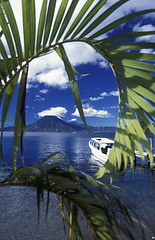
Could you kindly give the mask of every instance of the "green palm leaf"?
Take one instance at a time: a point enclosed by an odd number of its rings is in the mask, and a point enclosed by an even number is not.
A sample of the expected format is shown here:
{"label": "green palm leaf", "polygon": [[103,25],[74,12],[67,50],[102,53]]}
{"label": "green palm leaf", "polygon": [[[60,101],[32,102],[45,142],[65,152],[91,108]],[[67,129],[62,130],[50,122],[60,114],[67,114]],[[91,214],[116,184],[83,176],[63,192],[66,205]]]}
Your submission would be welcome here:
{"label": "green palm leaf", "polygon": [[[15,173],[12,173],[0,182],[0,187],[5,186],[26,186],[38,188],[37,189],[38,208],[40,209],[40,201],[43,200],[43,193],[45,189],[56,194],[58,199],[58,203],[63,219],[70,229],[70,234],[69,239],[78,239],[78,237],[84,240],[84,233],[81,227],[79,216],[81,210],[85,219],[90,228],[93,240],[100,239],[119,240],[119,236],[115,231],[115,227],[120,228],[122,231],[123,236],[125,236],[129,239],[134,239],[132,233],[129,233],[128,229],[129,225],[134,232],[134,212],[126,208],[124,204],[120,200],[112,191],[114,187],[106,185],[94,179],[85,173],[74,170],[71,165],[64,170],[65,161],[60,165],[56,165],[53,163],[40,167],[36,165],[18,168]],[[41,161],[47,163],[47,158]],[[48,208],[49,199],[47,199],[47,206]]]}
{"label": "green palm leaf", "polygon": [[[148,54],[133,52],[134,50],[151,49],[155,48],[154,43],[146,42],[132,42],[135,38],[148,35],[155,33],[154,31],[144,32],[131,32],[115,36],[111,36],[104,39],[97,40],[93,39],[100,36],[121,25],[126,23],[130,20],[148,13],[154,12],[154,9],[137,12],[124,16],[99,30],[96,28],[108,17],[121,6],[127,2],[127,0],[117,2],[103,12],[101,11],[97,18],[91,23],[92,16],[95,16],[104,5],[106,1],[99,2],[94,4],[93,0],[87,0],[81,9],[76,14],[75,11],[78,1],[73,1],[70,3],[66,0],[62,0],[56,13],[56,8],[57,1],[43,1],[38,23],[38,27],[36,26],[35,1],[29,2],[22,0],[23,25],[24,37],[24,54],[22,51],[18,27],[10,3],[7,1],[2,0],[0,9],[1,23],[1,35],[5,36],[11,53],[11,58],[9,58],[2,41],[0,41],[0,50],[4,60],[0,60],[1,78],[4,82],[11,72],[10,84],[17,73],[17,61],[21,66],[18,72],[23,70],[22,60],[26,62],[25,66],[36,57],[44,54],[51,53],[51,50],[56,50],[58,45],[60,49],[60,57],[63,61],[68,75],[69,80],[81,118],[85,122],[80,96],[76,80],[74,75],[75,71],[68,59],[67,55],[59,39],[64,36],[63,43],[75,41],[84,41],[92,47],[108,60],[115,74],[120,92],[120,111],[119,118],[126,118],[125,109],[131,113],[135,119],[134,110],[138,118],[141,123],[148,126],[150,132],[154,131],[153,125],[149,122],[154,120],[154,80],[154,61],[155,59],[153,54]],[[127,135],[126,131],[130,131],[130,121],[126,120],[124,127],[119,119],[118,126],[120,130],[117,136],[117,141],[122,142],[120,147],[115,146],[116,154],[116,162],[110,158],[114,165],[120,165],[121,159],[127,159],[127,154],[122,147],[123,141],[126,146]],[[6,84],[2,86],[1,100],[6,87],[9,85],[9,80]],[[118,43],[116,42],[128,40],[128,42]],[[87,35],[92,32],[94,33],[87,38]],[[71,23],[73,14],[76,15]],[[54,38],[57,41],[53,44]],[[69,24],[67,32],[65,30]],[[65,10],[68,5],[68,11]],[[81,33],[77,39],[76,36]],[[16,73],[13,75],[12,70]],[[112,153],[112,158],[115,158]]]}
{"label": "green palm leaf", "polygon": [[[49,158],[43,160],[40,165],[22,168],[17,170],[17,175],[15,173],[19,139],[21,138],[21,153],[22,151],[22,139],[25,122],[25,108],[26,86],[29,63],[36,58],[56,51],[63,62],[66,70],[72,91],[81,117],[84,123],[86,123],[82,107],[78,84],[75,77],[76,71],[70,62],[64,47],[65,43],[82,42],[88,44],[93,48],[108,61],[116,79],[118,85],[119,95],[119,114],[114,145],[110,153],[109,159],[103,168],[96,175],[100,177],[109,170],[111,174],[122,167],[127,167],[129,162],[133,167],[134,161],[134,155],[133,148],[136,146],[143,160],[143,145],[150,156],[149,157],[152,165],[153,161],[153,156],[147,140],[147,133],[151,134],[155,134],[154,119],[155,121],[155,112],[154,108],[155,104],[154,96],[155,86],[155,65],[154,67],[155,58],[154,54],[147,54],[141,53],[143,49],[155,49],[155,43],[151,42],[138,42],[138,37],[150,35],[154,35],[155,31],[139,32],[132,32],[116,35],[111,32],[111,36],[108,36],[109,31],[112,31],[131,20],[149,13],[153,13],[155,9],[145,10],[132,13],[115,20],[111,23],[105,26],[105,20],[109,17],[120,7],[128,1],[122,0],[118,1],[104,11],[100,11],[107,1],[86,0],[81,9],[77,9],[78,0],[76,1],[61,0],[59,6],[57,1],[42,1],[42,5],[38,23],[36,21],[36,7],[37,1],[30,1],[22,0],[22,22],[24,39],[21,43],[20,30],[9,1],[0,0],[0,100],[3,109],[2,114],[2,133],[15,88],[19,83],[19,91],[16,108],[15,125],[12,163],[13,163],[14,174],[10,176],[2,183],[15,184],[23,184],[27,182],[29,186],[37,187],[37,191],[38,207],[42,196],[43,190],[54,191],[58,193],[69,214],[69,223],[71,227],[70,236],[73,240],[77,238],[77,231],[80,238],[84,238],[77,221],[77,206],[83,210],[90,227],[92,235],[95,239],[118,239],[111,227],[111,221],[124,232],[129,239],[133,239],[127,229],[113,216],[114,211],[108,213],[106,208],[97,195],[97,198],[89,188],[89,186],[100,187],[101,183],[92,181],[94,180],[82,173],[77,173],[70,167],[65,171],[60,168],[60,163],[50,166],[42,166],[47,164]],[[82,188],[87,191],[88,199],[83,192],[79,192]],[[23,73],[18,84],[17,80],[20,73]],[[72,208],[70,208],[68,203],[72,203]],[[68,190],[75,189],[70,193]],[[68,162],[65,166],[70,166]],[[105,39],[104,34],[108,35]],[[4,38],[7,44],[4,44]],[[38,184],[36,186],[36,177]],[[99,36],[100,40],[96,40]]]}
{"label": "green palm leaf", "polygon": [[37,34],[36,50],[37,53],[39,50],[40,50],[42,38],[43,38],[43,34],[45,22],[46,11],[47,7],[47,0],[44,0],[42,4],[42,6],[39,20]]}
{"label": "green palm leaf", "polygon": [[[43,47],[45,47],[49,38],[50,33],[53,20],[55,10],[56,4],[56,0],[52,0],[54,1],[49,1],[49,4],[46,10],[47,12],[47,14],[45,20],[46,20],[44,28],[44,36],[43,43]],[[42,20],[44,16],[41,15],[44,14],[44,9],[42,13],[41,11],[40,20],[42,17]],[[44,7],[46,7],[45,5]]]}
{"label": "green palm leaf", "polygon": [[[147,14],[155,11],[155,9],[150,9],[152,10],[145,10],[138,12],[133,13],[123,17],[115,21],[103,28],[92,35],[91,34],[90,38],[94,38],[93,39],[98,37],[102,35],[107,32],[108,32],[117,27],[118,27],[124,23],[126,23],[126,22],[135,18],[139,16],[141,16],[145,14]],[[122,1],[123,4],[126,1]]]}
{"label": "green palm leaf", "polygon": [[62,0],[61,4],[57,13],[57,14],[54,24],[50,38],[49,43],[50,44],[52,43],[57,33],[61,23],[63,17],[65,13],[66,8],[69,0]]}
{"label": "green palm leaf", "polygon": [[12,33],[13,34],[16,47],[17,52],[18,54],[19,62],[21,65],[22,61],[22,51],[21,42],[20,38],[19,31],[14,15],[14,13],[13,12],[10,4],[9,1],[5,1],[3,4],[4,9],[10,25]]}
{"label": "green palm leaf", "polygon": [[[25,67],[22,73],[19,90],[18,97],[15,120],[14,133],[13,151],[12,160],[13,166],[12,166],[14,171],[16,171],[16,163],[18,151],[19,139],[20,141],[20,143],[22,156],[23,159],[23,141],[22,143],[23,134],[25,126],[25,103],[26,91],[26,87],[28,71],[28,67]],[[24,161],[23,162],[24,164]]]}
{"label": "green palm leaf", "polygon": [[68,75],[70,84],[75,100],[76,104],[80,114],[80,116],[86,126],[87,126],[84,115],[82,105],[80,96],[77,83],[75,78],[73,68],[71,64],[70,63],[64,48],[63,45],[59,45],[60,51],[62,58],[63,61],[66,69],[66,71]]}

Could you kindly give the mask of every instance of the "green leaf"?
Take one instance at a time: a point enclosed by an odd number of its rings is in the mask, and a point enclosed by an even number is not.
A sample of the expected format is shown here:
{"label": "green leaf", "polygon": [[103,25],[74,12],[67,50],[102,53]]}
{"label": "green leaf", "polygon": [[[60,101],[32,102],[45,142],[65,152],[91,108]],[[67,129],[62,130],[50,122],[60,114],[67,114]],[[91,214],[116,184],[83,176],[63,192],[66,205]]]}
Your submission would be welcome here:
{"label": "green leaf", "polygon": [[155,103],[154,93],[155,92],[151,91],[145,87],[138,85],[137,84],[134,80],[134,77],[131,82],[131,78],[130,81],[128,81],[122,78],[121,81],[125,83],[128,87],[129,88],[131,89],[140,95],[146,98]]}
{"label": "green leaf", "polygon": [[[129,113],[128,109],[126,112],[125,110],[125,113],[123,117],[126,124],[129,132],[130,132],[131,136],[131,139],[137,148],[140,154],[142,160],[144,160],[143,150],[140,142],[143,138],[141,138],[142,135],[141,134],[137,134],[137,132],[135,128],[134,129],[134,124],[138,123],[137,122],[137,120],[132,116],[132,112],[130,111]],[[123,103],[124,108],[127,109],[127,108]]]}
{"label": "green leaf", "polygon": [[[47,43],[48,39],[49,38],[52,24],[55,10],[56,4],[56,0],[51,0],[53,1],[49,1],[48,9],[47,12],[45,25],[44,32],[43,47],[45,47]],[[44,12],[40,13],[43,14],[43,13]]]}
{"label": "green leaf", "polygon": [[49,42],[49,44],[51,44],[56,36],[57,33],[59,28],[62,21],[62,19],[64,15],[67,5],[69,0],[62,0],[58,11],[56,17],[52,31]]}
{"label": "green leaf", "polygon": [[[126,89],[122,84],[121,87],[122,88],[125,93],[126,91],[127,96],[128,96],[136,102],[139,106],[140,107],[144,109],[144,110],[150,114],[150,116],[155,117],[155,113],[153,107],[142,97],[138,94],[136,93],[132,90],[126,87]],[[153,121],[153,118],[152,119]]]}
{"label": "green leaf", "polygon": [[145,87],[151,89],[149,90],[154,90],[155,88],[155,76],[148,71],[144,70],[137,69],[125,66],[127,67],[124,68],[123,66],[117,65],[117,67],[116,71],[122,75],[123,75],[128,79],[127,81],[135,82],[137,85],[141,85]]}
{"label": "green leaf", "polygon": [[76,81],[73,70],[72,65],[70,63],[64,48],[62,44],[59,45],[61,55],[66,69],[66,73],[67,72],[70,84],[74,97],[79,113],[82,120],[86,126],[87,126],[84,115],[82,105],[80,96],[77,83],[76,82]]}
{"label": "green leaf", "polygon": [[10,75],[11,75],[13,67],[13,65],[11,61],[9,59],[6,52],[3,42],[0,39],[0,53],[2,56],[3,60],[0,60],[0,79],[3,79],[4,81],[6,80],[6,76],[10,73]]}
{"label": "green leaf", "polygon": [[113,57],[120,60],[122,59],[133,60],[148,61],[154,61],[155,63],[155,55],[153,54],[140,53],[136,52],[118,52],[117,54],[115,51],[113,55],[113,52],[111,52],[112,56]]}
{"label": "green leaf", "polygon": [[71,37],[72,39],[76,37],[78,33],[82,31],[84,28],[92,19],[101,8],[102,7],[104,6],[107,1],[108,0],[105,0],[97,2],[95,6],[93,8],[87,15],[82,22],[75,31]]}
{"label": "green leaf", "polygon": [[[83,38],[84,37],[92,31],[95,31],[93,30],[97,27],[108,17],[117,9],[129,0],[121,0],[123,1],[119,1],[115,3],[115,4],[110,7],[105,11],[92,23],[91,24],[80,36],[80,38]],[[92,39],[95,37],[89,37]],[[105,1],[104,2],[105,4]]]}
{"label": "green leaf", "polygon": [[155,71],[155,66],[149,63],[142,62],[128,59],[122,59],[122,62],[123,66],[126,66],[135,68],[149,71]]}
{"label": "green leaf", "polygon": [[25,122],[25,101],[26,87],[28,71],[28,67],[25,67],[23,70],[21,78],[19,90],[17,103],[16,112],[15,122],[14,131],[13,149],[12,160],[13,167],[13,171],[16,171],[17,156],[18,152],[18,147],[19,139],[21,139],[21,154],[22,152],[22,148],[23,148],[22,144],[23,130],[24,132]]}
{"label": "green leaf", "polygon": [[42,167],[44,165],[48,163],[51,158],[58,154],[63,154],[60,152],[55,152],[53,153],[52,153],[45,158],[40,162],[39,161],[38,167]]}
{"label": "green leaf", "polygon": [[[139,122],[143,123],[145,126],[145,128],[149,129],[151,133],[153,133],[155,136],[155,126],[153,126],[153,125],[149,120],[147,117],[147,116],[143,110],[143,109],[138,106],[136,102],[135,103],[132,99],[131,100],[128,96],[127,99],[125,99],[131,107],[134,112],[136,113],[139,120]],[[123,97],[124,99],[124,96]]]}
{"label": "green leaf", "polygon": [[30,9],[29,16],[29,20],[30,36],[30,47],[29,45],[30,50],[30,54],[32,57],[35,51],[35,47],[36,35],[36,20],[35,5],[35,0],[31,0],[30,3],[29,11]]}
{"label": "green leaf", "polygon": [[71,3],[69,8],[63,21],[60,29],[58,33],[58,35],[56,41],[57,42],[59,41],[63,34],[66,29],[66,28],[69,23],[74,12],[79,1],[80,0],[73,0]]}
{"label": "green leaf", "polygon": [[87,0],[86,2],[80,11],[75,18],[73,22],[67,32],[64,38],[65,39],[67,39],[70,34],[74,31],[81,20],[88,10],[92,4],[93,4],[94,0]]}
{"label": "green leaf", "polygon": [[151,9],[149,10],[145,10],[133,13],[132,13],[117,20],[111,23],[105,27],[104,27],[100,30],[91,35],[89,38],[93,39],[98,37],[102,35],[107,32],[111,31],[111,30],[115,29],[115,28],[120,26],[128,21],[140,16],[144,15],[145,14],[151,13],[155,11],[155,9]]}
{"label": "green leaf", "polygon": [[[124,41],[129,39],[141,37],[149,35],[155,35],[155,31],[145,31],[140,32],[134,32],[126,33],[115,36],[111,36],[106,38],[101,41],[103,43],[101,44],[116,42]],[[124,44],[123,42],[122,45]],[[138,39],[137,40],[138,42]]]}
{"label": "green leaf", "polygon": [[[72,64],[71,66],[74,73],[80,76],[86,76],[90,74],[82,74],[77,71]],[[62,57],[59,47],[54,47],[54,49],[61,59],[62,59]]]}
{"label": "green leaf", "polygon": [[27,61],[30,58],[28,57],[32,57],[34,53],[35,39],[35,24],[36,26],[35,19],[35,0],[30,1],[24,0],[22,0],[23,19],[23,23],[24,39],[24,43],[25,57]]}
{"label": "green leaf", "polygon": [[22,49],[20,37],[18,28],[16,20],[9,1],[3,1],[2,5],[5,11],[6,17],[7,15],[8,23],[10,26],[14,39],[18,55],[19,64],[21,65],[22,61]]}
{"label": "green leaf", "polygon": [[15,89],[18,79],[19,75],[17,75],[13,80],[7,87],[5,92],[5,96],[3,106],[2,112],[1,127],[1,139],[2,141],[3,132],[5,121],[7,117],[7,115],[10,105]]}
{"label": "green leaf", "polygon": [[155,47],[155,43],[147,42],[130,42],[132,43],[111,44],[101,44],[101,46],[102,48],[107,50],[113,54],[114,54],[121,51],[125,51],[143,49],[154,49]]}
{"label": "green leaf", "polygon": [[13,42],[12,35],[9,28],[8,24],[6,20],[6,18],[4,14],[5,14],[2,8],[2,6],[0,6],[0,21],[2,30],[7,42],[9,49],[12,59],[12,64],[13,62],[14,69],[16,69],[17,63],[16,55],[15,50],[14,44]]}
{"label": "green leaf", "polygon": [[45,22],[46,13],[47,5],[47,0],[44,0],[42,3],[41,13],[40,14],[38,26],[37,35],[36,51],[38,52],[39,51],[41,46],[41,42],[43,37]]}
{"label": "green leaf", "polygon": [[124,138],[125,147],[123,149],[123,158],[124,168],[127,168],[128,167],[128,163],[131,163],[133,165],[134,160],[133,147],[131,144],[131,139],[129,137],[129,133],[122,118],[119,118],[119,125],[121,130],[122,138]]}

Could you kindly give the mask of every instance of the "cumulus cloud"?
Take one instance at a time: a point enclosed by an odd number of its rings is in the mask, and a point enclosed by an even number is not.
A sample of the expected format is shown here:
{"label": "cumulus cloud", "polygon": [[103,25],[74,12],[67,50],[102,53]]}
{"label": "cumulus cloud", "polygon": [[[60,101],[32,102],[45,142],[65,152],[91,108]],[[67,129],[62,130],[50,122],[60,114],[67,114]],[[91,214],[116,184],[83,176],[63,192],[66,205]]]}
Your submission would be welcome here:
{"label": "cumulus cloud", "polygon": [[56,116],[60,118],[64,117],[67,112],[68,112],[66,108],[60,106],[58,107],[52,107],[48,109],[44,110],[40,112],[38,112],[38,116],[40,117],[49,116]]}
{"label": "cumulus cloud", "polygon": [[[87,107],[83,107],[83,110],[85,117],[92,117],[107,118],[112,117],[110,113],[108,111],[102,110],[98,110],[90,106],[89,107],[85,108]],[[79,113],[77,107],[74,113],[71,114],[74,116],[75,116],[79,117]]]}
{"label": "cumulus cloud", "polygon": [[99,62],[103,67],[103,62],[105,62],[105,66],[107,67],[107,63],[108,64],[105,59],[98,54],[94,49],[87,44],[85,43],[73,42],[75,43],[66,43],[65,46],[66,51],[68,54],[68,56],[73,65],[76,66],[82,64],[91,63],[95,63]]}
{"label": "cumulus cloud", "polygon": [[57,68],[59,69],[55,69],[50,71],[46,73],[45,72],[43,73],[38,74],[35,78],[34,81],[36,81],[40,83],[43,83],[49,86],[54,87],[60,88],[63,89],[67,88],[69,83],[68,82],[68,78],[64,69],[62,68]]}
{"label": "cumulus cloud", "polygon": [[89,100],[92,101],[97,101],[102,99],[104,98],[100,96],[98,97],[90,97]]}
{"label": "cumulus cloud", "polygon": [[[155,31],[155,26],[151,24],[141,25],[141,23],[136,24],[133,28],[133,31]],[[142,41],[151,42],[155,42],[155,34],[153,35],[142,36],[137,38],[136,39],[135,41]],[[142,53],[149,53],[147,54],[154,53],[155,55],[155,53],[154,49],[143,49],[139,51]]]}
{"label": "cumulus cloud", "polygon": [[[47,86],[52,87],[56,87],[61,89],[65,89],[69,87],[68,79],[64,66],[61,59],[58,56],[55,52],[52,53],[46,56],[35,59],[31,62],[28,76],[29,80],[29,87],[32,86],[32,82],[44,83]],[[91,63],[92,64],[98,64],[103,68],[108,68],[109,66],[107,61],[102,57],[92,48],[88,45],[84,43],[68,43],[64,45],[69,58],[71,62],[75,67],[81,64]]]}
{"label": "cumulus cloud", "polygon": [[118,91],[112,91],[107,95],[110,96],[118,96]]}
{"label": "cumulus cloud", "polygon": [[97,101],[105,98],[106,97],[114,96],[118,96],[118,91],[112,91],[108,93],[107,92],[103,92],[99,95],[101,96],[95,97],[90,97],[89,100],[92,101]]}
{"label": "cumulus cloud", "polygon": [[[141,23],[136,24],[133,28],[133,31],[145,31],[143,32],[148,31],[155,31],[155,26],[151,24],[141,25]],[[148,35],[146,36],[142,36],[137,38],[136,41],[142,41],[155,42],[155,35]]]}

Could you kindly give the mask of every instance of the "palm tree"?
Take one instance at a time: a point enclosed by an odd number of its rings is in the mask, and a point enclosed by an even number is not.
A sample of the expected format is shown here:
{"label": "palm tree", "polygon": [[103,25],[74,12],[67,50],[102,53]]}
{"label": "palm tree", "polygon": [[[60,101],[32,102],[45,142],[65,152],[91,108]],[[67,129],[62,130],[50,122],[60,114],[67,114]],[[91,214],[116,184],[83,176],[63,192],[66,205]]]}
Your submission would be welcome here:
{"label": "palm tree", "polygon": [[[83,173],[81,175],[71,168],[67,160],[67,169],[63,170],[59,162],[55,165],[47,166],[42,166],[48,159],[43,160],[38,166],[24,167],[19,169],[15,168],[19,142],[23,152],[22,140],[25,126],[25,108],[26,88],[29,65],[33,60],[39,57],[56,52],[63,61],[69,81],[82,121],[86,124],[77,83],[76,78],[77,72],[72,65],[65,49],[65,44],[75,42],[83,42],[89,45],[108,61],[116,79],[119,93],[119,114],[115,138],[115,142],[107,162],[103,168],[97,173],[97,177],[101,177],[108,169],[112,173],[116,168],[120,169],[123,164],[126,169],[129,163],[133,167],[133,146],[135,144],[143,160],[143,145],[148,153],[152,165],[153,163],[153,156],[143,126],[147,127],[149,134],[155,134],[154,120],[155,116],[154,106],[155,102],[154,93],[154,82],[155,78],[154,73],[155,69],[154,64],[155,58],[154,54],[150,54],[142,53],[141,50],[155,48],[155,43],[133,41],[138,37],[155,34],[155,31],[139,32],[130,32],[118,35],[114,35],[108,36],[109,32],[114,30],[121,25],[142,15],[155,12],[155,9],[145,10],[132,13],[126,16],[121,17],[109,24],[105,26],[104,22],[109,17],[120,7],[129,0],[122,0],[118,1],[103,11],[103,8],[108,1],[106,0],[99,1],[91,0],[87,0],[78,11],[75,11],[80,1],[76,0],[68,1],[70,0],[43,0],[38,23],[36,20],[36,7],[37,1],[33,0],[21,0],[22,6],[23,42],[20,34],[20,30],[13,11],[10,2],[6,0],[0,0],[0,21],[1,25],[0,32],[0,98],[2,107],[1,124],[1,158],[5,162],[2,151],[2,143],[4,127],[10,105],[16,86],[19,86],[15,117],[13,151],[12,159],[13,173],[6,178],[1,184],[4,185],[21,185],[37,187],[38,191],[38,206],[43,189],[54,192],[58,195],[62,216],[64,213],[59,196],[62,198],[70,217],[70,221],[69,225],[71,230],[70,239],[77,239],[78,234],[83,238],[80,228],[76,220],[77,212],[77,206],[83,210],[91,228],[93,239],[118,239],[115,229],[110,229],[114,219],[115,227],[121,228],[132,239],[133,236],[118,222],[113,210],[107,213],[105,206],[107,206],[107,202],[103,204],[100,198],[95,195],[88,186],[92,185],[100,190],[102,183]],[[109,198],[102,189],[99,193],[109,202]],[[88,198],[90,202],[89,211],[87,207]],[[87,193],[81,191],[81,187],[85,189]],[[106,221],[102,218],[106,216]],[[73,203],[71,207],[70,202]]]}

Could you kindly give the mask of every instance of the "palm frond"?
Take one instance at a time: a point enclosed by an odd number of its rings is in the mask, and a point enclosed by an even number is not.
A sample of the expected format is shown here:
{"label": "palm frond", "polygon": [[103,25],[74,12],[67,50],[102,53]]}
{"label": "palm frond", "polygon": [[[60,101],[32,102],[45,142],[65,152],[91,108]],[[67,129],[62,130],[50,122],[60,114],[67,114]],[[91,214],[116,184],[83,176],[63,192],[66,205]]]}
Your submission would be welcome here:
{"label": "palm frond", "polygon": [[[134,217],[134,212],[126,207],[117,196],[113,192],[114,187],[103,184],[85,173],[77,171],[70,165],[66,161],[66,157],[62,155],[59,160],[55,160],[56,154],[51,154],[47,158],[42,160],[42,164],[22,167],[13,172],[2,181],[0,183],[0,187],[5,186],[19,186],[32,187],[37,189],[38,213],[40,208],[40,203],[43,198],[43,192],[46,191],[56,194],[58,198],[58,205],[63,218],[65,222],[70,230],[69,239],[78,239],[78,237],[85,240],[83,231],[80,224],[79,215],[81,211],[88,225],[90,226],[91,235],[93,240],[102,239],[116,240],[120,239],[119,235],[116,229],[121,229],[123,235],[129,239],[134,239],[135,223]],[[47,199],[47,209],[49,206],[49,199]],[[129,232],[129,228],[133,229],[133,233]],[[54,162],[51,164],[52,158]]]}
{"label": "palm frond", "polygon": [[[152,165],[153,161],[153,156],[150,148],[147,142],[147,137],[143,125],[149,132],[154,134],[154,121],[155,117],[154,104],[154,78],[155,80],[154,70],[155,54],[149,54],[141,53],[143,49],[155,49],[155,43],[149,42],[138,42],[138,37],[146,36],[155,34],[154,31],[126,33],[112,36],[112,35],[105,38],[104,34],[108,35],[109,31],[112,31],[131,20],[144,15],[155,12],[155,8],[132,13],[117,19],[111,23],[106,25],[104,21],[123,5],[128,1],[126,0],[118,1],[104,11],[100,11],[107,1],[100,1],[96,3],[95,0],[87,0],[78,11],[76,8],[79,1],[71,1],[63,0],[58,3],[58,1],[43,1],[39,17],[39,23],[36,22],[36,1],[30,1],[22,0],[22,8],[24,40],[22,44],[20,36],[18,24],[16,21],[9,1],[1,0],[0,9],[0,21],[1,25],[0,40],[0,52],[1,56],[0,63],[0,76],[1,84],[0,95],[1,103],[4,96],[5,91],[8,91],[8,86],[12,84],[20,72],[22,72],[29,64],[34,59],[42,55],[48,54],[59,49],[60,57],[64,63],[69,80],[82,120],[85,121],[81,103],[80,96],[76,80],[74,76],[75,72],[64,48],[65,43],[80,42],[84,42],[88,44],[98,52],[102,56],[108,60],[115,77],[118,85],[119,95],[119,115],[114,145],[107,163],[97,176],[100,176],[109,169],[120,168],[123,163],[126,168],[129,162],[133,166],[133,158],[134,154],[132,149],[135,144],[143,159],[142,146],[144,146],[149,156]],[[22,135],[23,128],[19,128],[16,122],[15,133],[18,136],[14,142],[14,150],[19,148],[17,139]],[[21,96],[17,104],[17,109],[22,109],[25,95],[22,100]],[[13,164],[15,169],[16,161],[15,159],[17,154],[13,154]],[[4,114],[3,112],[2,125],[4,125]],[[3,37],[7,43],[7,47],[4,44]],[[23,86],[22,79],[19,86]],[[20,47],[24,45],[24,50]],[[6,48],[9,48],[9,54]],[[24,117],[24,110],[22,114]]]}

